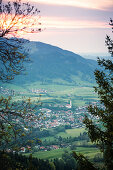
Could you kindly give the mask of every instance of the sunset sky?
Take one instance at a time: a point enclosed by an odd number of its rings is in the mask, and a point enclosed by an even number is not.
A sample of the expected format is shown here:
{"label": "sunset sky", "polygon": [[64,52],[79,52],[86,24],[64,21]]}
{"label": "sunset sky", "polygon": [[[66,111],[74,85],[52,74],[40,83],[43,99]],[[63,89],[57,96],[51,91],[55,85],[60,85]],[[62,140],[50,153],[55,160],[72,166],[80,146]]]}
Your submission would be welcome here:
{"label": "sunset sky", "polygon": [[113,0],[29,0],[29,2],[30,2],[37,6],[40,11],[41,18],[40,20],[44,29],[41,33],[37,34],[29,35],[29,40],[39,41],[51,44],[62,48],[68,50],[72,51],[79,54],[88,53],[98,53],[96,54],[103,53],[107,53],[107,49],[105,46],[105,38],[106,34],[111,35],[112,37],[111,30],[109,24],[109,19],[113,17]]}

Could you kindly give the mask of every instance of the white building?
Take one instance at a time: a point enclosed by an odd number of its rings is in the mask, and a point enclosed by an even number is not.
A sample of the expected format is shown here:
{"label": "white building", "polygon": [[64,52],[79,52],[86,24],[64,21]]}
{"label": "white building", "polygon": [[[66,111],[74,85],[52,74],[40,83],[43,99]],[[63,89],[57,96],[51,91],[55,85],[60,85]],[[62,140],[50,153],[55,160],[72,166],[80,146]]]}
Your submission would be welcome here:
{"label": "white building", "polygon": [[68,108],[72,108],[72,101],[70,99],[70,104],[67,104],[66,107]]}

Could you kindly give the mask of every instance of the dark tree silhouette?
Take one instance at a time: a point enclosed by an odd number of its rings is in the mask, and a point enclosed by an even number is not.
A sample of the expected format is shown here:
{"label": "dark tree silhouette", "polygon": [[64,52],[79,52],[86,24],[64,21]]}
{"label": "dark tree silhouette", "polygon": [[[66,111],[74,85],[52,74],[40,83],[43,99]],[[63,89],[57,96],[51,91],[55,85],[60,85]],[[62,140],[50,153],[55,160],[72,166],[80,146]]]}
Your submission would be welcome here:
{"label": "dark tree silhouette", "polygon": [[[84,122],[88,131],[88,134],[92,142],[95,142],[100,149],[100,150],[103,154],[104,162],[104,168],[108,170],[112,170],[113,168],[113,41],[107,34],[105,42],[109,52],[111,55],[111,59],[102,59],[98,58],[98,65],[101,66],[101,70],[95,70],[94,75],[95,73],[95,78],[97,83],[97,87],[95,87],[95,93],[96,91],[100,99],[100,106],[94,106],[90,105],[88,108],[89,113],[93,116],[95,117],[98,116],[99,127],[93,120],[92,120],[87,117],[89,116],[85,116]],[[110,20],[110,24],[113,28],[113,21],[111,18]],[[76,158],[80,161],[80,157]],[[75,156],[76,157],[77,157],[76,153]]]}
{"label": "dark tree silhouette", "polygon": [[[19,37],[22,33],[36,33],[41,31],[39,20],[39,15],[38,15],[40,11],[34,6],[28,3],[21,3],[21,0],[20,0],[5,2],[1,0],[0,3],[0,80],[3,82],[8,81],[15,78],[14,77],[14,76],[19,74],[24,70],[23,63],[25,61],[29,61],[29,59],[27,51],[24,45],[27,41]],[[20,102],[16,102],[12,100],[11,101],[11,97],[6,98],[1,96],[0,99],[0,149],[7,148],[7,144],[8,144],[17,139],[17,134],[20,138],[21,137],[25,135],[25,129],[30,125],[31,126],[33,122],[36,124],[41,117],[41,114],[37,115],[35,114],[37,111],[37,107],[41,104],[39,100],[41,98],[39,98],[37,102],[33,103],[30,98]]]}
{"label": "dark tree silhouette", "polygon": [[[40,11],[34,6],[28,3],[21,3],[21,0],[17,0],[13,2],[9,1],[10,2],[5,3],[1,0],[0,5],[0,78],[3,82],[4,81],[10,80],[14,78],[14,76],[19,74],[24,70],[23,63],[25,61],[29,61],[28,55],[27,54],[27,50],[26,50],[24,45],[26,41],[26,40],[18,38],[20,37],[23,35],[21,34],[30,33],[36,33],[41,31],[41,24],[39,21],[39,17],[40,19],[39,13]],[[11,38],[11,37],[15,37],[16,38]]]}
{"label": "dark tree silhouette", "polygon": [[30,131],[32,131],[32,127],[36,124],[38,124],[39,120],[42,119],[42,113],[37,114],[40,104],[41,106],[40,98],[38,98],[37,102],[33,103],[30,98],[22,101],[21,102],[17,102],[11,101],[11,97],[6,98],[2,97],[0,99],[0,149],[5,150],[9,147],[10,148],[12,148],[19,149],[21,146],[23,144],[25,145],[25,140],[24,143],[21,142],[21,145],[19,147],[19,141],[22,141],[20,138],[24,138],[25,135],[29,135]]}

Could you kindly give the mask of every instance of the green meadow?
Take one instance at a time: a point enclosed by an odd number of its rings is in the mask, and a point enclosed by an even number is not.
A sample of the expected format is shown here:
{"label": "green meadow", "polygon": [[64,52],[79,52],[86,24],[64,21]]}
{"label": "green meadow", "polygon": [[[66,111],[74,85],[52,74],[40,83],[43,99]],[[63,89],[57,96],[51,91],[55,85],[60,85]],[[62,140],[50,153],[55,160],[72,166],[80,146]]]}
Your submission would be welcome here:
{"label": "green meadow", "polygon": [[[67,148],[64,149],[64,148],[48,151],[41,151],[35,152],[31,155],[34,157],[41,159],[49,159],[62,158],[62,154],[66,151],[69,151],[67,152],[72,153],[72,149],[71,151],[69,147]],[[76,151],[78,153],[84,154],[83,155],[88,157],[90,159],[94,158],[95,155],[101,152],[96,148],[88,147],[78,147],[73,151]],[[28,153],[26,154],[24,154],[28,156],[30,154]]]}
{"label": "green meadow", "polygon": [[61,132],[56,135],[58,136],[62,136],[60,137],[66,138],[71,136],[72,137],[77,137],[81,134],[79,133],[83,133],[85,130],[85,128],[77,128],[75,129],[67,129],[66,132]]}
{"label": "green meadow", "polygon": [[[41,101],[44,103],[53,103],[56,101],[61,104],[66,103],[71,99],[72,101],[73,106],[77,107],[86,105],[92,102],[99,100],[97,96],[97,93],[96,95],[92,86],[81,87],[72,85],[66,85],[48,84],[44,85],[39,82],[34,82],[36,83],[26,84],[24,85],[20,87],[20,86],[12,84],[4,84],[5,87],[10,89],[15,90],[15,95],[13,98],[13,100],[18,101],[18,100],[22,100],[23,95],[26,98],[30,97],[32,101],[34,101],[38,100],[39,96],[39,94],[33,93],[30,91],[33,89],[42,89],[47,90],[47,94],[43,93],[39,93],[41,94]],[[21,92],[21,94],[17,94],[20,92]]]}
{"label": "green meadow", "polygon": [[[64,132],[60,132],[55,135],[56,136],[61,136],[62,138],[66,138],[71,136],[72,137],[77,137],[81,134],[79,133],[83,133],[85,130],[85,128],[76,128],[74,129],[68,129]],[[49,140],[52,141],[54,140],[54,136],[49,136],[51,137],[44,137],[40,139],[43,141],[46,139],[48,142]]]}
{"label": "green meadow", "polygon": [[[72,153],[72,151],[69,146],[66,148],[61,148],[53,150],[47,151],[43,151],[33,152],[32,155],[34,157],[42,159],[47,159],[62,158],[62,154],[66,151],[69,151],[67,152]],[[72,143],[76,145],[76,147],[74,151],[76,151],[78,153],[84,154],[83,155],[88,157],[90,159],[95,158],[93,157],[97,154],[101,154],[100,153],[99,149],[98,149],[94,147],[92,147],[92,143],[90,142],[86,143],[89,145],[87,147],[83,146],[85,147],[82,146],[84,142],[87,142],[85,141],[76,141]],[[69,129],[65,131],[67,132],[61,132],[56,135],[58,136],[62,136],[63,138],[70,137],[70,136],[73,137],[77,137],[81,134],[79,133],[82,133],[86,130],[83,128],[78,128],[74,129]],[[50,141],[54,140],[54,137],[48,137],[44,138],[41,138],[41,140],[45,140],[45,139]],[[24,154],[28,156],[31,153],[28,153]]]}

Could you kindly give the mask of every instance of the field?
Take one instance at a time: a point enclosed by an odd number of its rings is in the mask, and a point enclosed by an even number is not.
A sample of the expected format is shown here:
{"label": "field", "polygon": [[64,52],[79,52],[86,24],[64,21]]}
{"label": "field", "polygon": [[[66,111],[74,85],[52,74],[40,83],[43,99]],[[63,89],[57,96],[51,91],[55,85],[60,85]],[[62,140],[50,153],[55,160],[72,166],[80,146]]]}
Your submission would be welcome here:
{"label": "field", "polygon": [[82,133],[86,130],[83,128],[78,128],[74,129],[69,129],[65,131],[67,132],[61,132],[56,135],[59,136],[66,138],[66,137],[70,137],[70,136],[72,137],[76,137],[80,135],[80,133]]}
{"label": "field", "polygon": [[[42,159],[48,159],[61,158],[63,153],[64,153],[64,149],[57,149],[56,150],[46,151],[42,151],[36,152],[33,154],[33,158],[34,157]],[[70,148],[66,149],[67,151],[71,151],[68,149]]]}
{"label": "field", "polygon": [[[76,107],[87,105],[91,102],[97,101],[98,99],[97,95],[94,92],[94,91],[93,87],[81,87],[62,85],[54,85],[56,84],[50,85],[42,85],[41,83],[37,82],[33,83],[35,84],[27,84],[22,87],[15,85],[10,85],[5,84],[5,88],[9,88],[10,89],[15,90],[15,95],[13,96],[13,100],[16,101],[24,99],[22,98],[26,99],[29,97],[30,97],[33,103],[34,99],[35,101],[39,98],[39,94],[42,94],[41,95],[41,99],[42,103],[48,105],[48,103],[56,104],[57,103],[63,105],[68,103],[70,99],[72,100],[72,104],[75,108]],[[72,152],[72,151],[69,146],[66,148],[61,148],[56,150],[46,151],[41,151],[35,152],[33,153],[33,157],[35,157],[45,159],[61,158],[65,150],[69,151],[67,152]],[[90,158],[94,157],[95,154],[99,153],[99,150],[95,148],[88,146],[90,147],[81,147],[80,145],[80,141],[75,141],[76,145],[80,147],[76,147],[76,152],[81,153]],[[80,133],[82,133],[86,130],[83,128],[77,128],[75,129],[69,129],[64,132],[60,132],[56,134],[56,136],[60,136],[64,138],[70,137],[76,137],[80,135]],[[43,89],[47,91],[47,93],[42,93],[41,91],[38,95],[37,93],[31,93],[32,89]],[[54,140],[54,136],[49,136],[51,137],[45,137],[40,139],[43,141],[46,139],[47,141],[51,141]],[[26,154],[24,155],[30,155],[28,154],[30,153]]]}
{"label": "field", "polygon": [[[32,156],[37,158],[44,159],[48,159],[61,158],[63,153],[65,152],[63,151],[69,151],[67,152],[72,153],[72,149],[71,151],[69,147],[65,149],[61,148],[63,149],[59,149],[48,151],[41,151],[33,153]],[[74,150],[78,153],[82,153],[85,157],[86,156],[90,159],[91,159],[97,154],[101,152],[96,148],[88,147],[89,148],[85,147],[78,147]],[[30,154],[25,154],[26,156]]]}
{"label": "field", "polygon": [[[61,158],[63,153],[66,151],[69,151],[67,152],[72,153],[72,149],[71,151],[70,147],[66,147],[68,148],[61,148],[54,150],[47,151],[43,151],[33,152],[33,157],[36,157],[42,159],[48,159]],[[88,142],[88,145],[90,146],[86,147],[80,146],[85,142],[83,141],[77,141],[73,143],[77,144],[75,145],[77,146],[75,150],[77,153],[81,153],[85,156],[86,156],[90,159],[94,158],[95,155],[99,153],[101,152],[98,149],[91,146],[93,144],[90,142]],[[75,129],[70,129],[66,130],[65,134],[64,132],[62,132],[57,134],[57,136],[61,136],[65,138],[68,137],[77,137],[81,134],[79,133],[82,133],[86,130],[83,128],[77,128]],[[54,140],[54,137],[48,137],[46,138],[41,138],[41,140],[50,140],[50,141]],[[29,153],[24,154],[27,155],[29,155]]]}
{"label": "field", "polygon": [[[9,84],[4,84],[4,87],[14,90],[15,90],[15,95],[13,98],[13,100],[17,101],[18,100],[22,100],[22,96],[29,97],[30,97],[32,101],[37,100],[39,96],[40,93],[41,95],[41,101],[44,103],[53,103],[56,101],[61,104],[66,103],[71,99],[72,101],[73,106],[77,107],[82,106],[83,106],[92,102],[99,100],[97,96],[94,92],[94,90],[92,86],[90,87],[82,87],[76,86],[60,85],[52,84],[42,85],[41,82],[37,82],[30,84],[26,84],[21,87],[17,85]],[[31,92],[32,88],[33,90],[38,89],[43,89],[47,91],[47,93],[44,93],[40,92],[39,94],[33,93]],[[21,93],[18,95],[19,91]]]}
{"label": "field", "polygon": [[[81,134],[79,133],[83,133],[85,130],[85,128],[78,128],[74,129],[68,129],[64,132],[60,132],[55,136],[60,136],[64,138],[71,137],[69,136],[73,137],[77,137]],[[51,137],[44,137],[40,139],[43,141],[46,139],[47,141],[50,140],[50,141],[54,140],[54,136],[49,136]]]}

